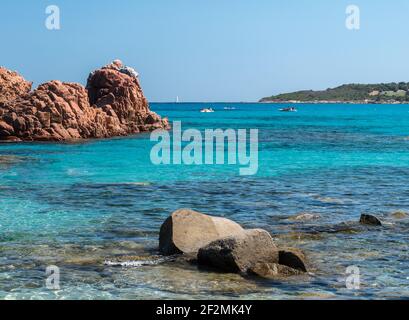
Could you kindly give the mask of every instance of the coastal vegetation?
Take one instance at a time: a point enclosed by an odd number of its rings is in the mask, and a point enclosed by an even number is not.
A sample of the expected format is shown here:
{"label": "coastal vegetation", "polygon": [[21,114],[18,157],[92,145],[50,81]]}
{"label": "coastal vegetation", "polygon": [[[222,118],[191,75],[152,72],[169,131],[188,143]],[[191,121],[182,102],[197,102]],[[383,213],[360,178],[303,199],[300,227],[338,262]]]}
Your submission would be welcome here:
{"label": "coastal vegetation", "polygon": [[323,102],[334,103],[339,102],[362,103],[405,103],[409,102],[409,83],[405,82],[394,83],[366,84],[345,84],[335,88],[330,88],[322,91],[306,90],[275,95],[261,99],[260,102]]}

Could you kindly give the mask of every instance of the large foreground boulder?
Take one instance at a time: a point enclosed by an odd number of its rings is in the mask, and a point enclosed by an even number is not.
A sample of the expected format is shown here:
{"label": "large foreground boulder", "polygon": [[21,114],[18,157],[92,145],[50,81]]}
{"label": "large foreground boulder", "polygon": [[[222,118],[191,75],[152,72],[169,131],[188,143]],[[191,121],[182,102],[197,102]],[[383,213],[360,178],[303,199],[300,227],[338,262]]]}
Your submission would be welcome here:
{"label": "large foreground boulder", "polygon": [[244,229],[238,224],[228,219],[216,217],[212,217],[192,210],[182,209],[173,213],[163,224],[160,230],[159,247],[162,254],[167,255],[178,254],[182,253],[187,254],[197,254],[198,250],[215,240],[244,232]]}
{"label": "large foreground boulder", "polygon": [[267,231],[260,229],[253,229],[242,232],[235,235],[214,241],[199,250],[198,255],[198,264],[213,267],[226,272],[243,273],[248,273],[250,269],[260,263],[264,263],[279,264],[279,251],[273,241],[272,237]]}
{"label": "large foreground boulder", "polygon": [[168,119],[162,119],[156,114],[150,111],[148,103],[144,96],[137,77],[137,73],[132,69],[124,66],[119,60],[90,74],[86,88],[78,84],[52,81],[43,84],[30,93],[31,83],[27,82],[20,76],[0,67],[0,140],[19,141],[61,141],[94,138],[105,138],[117,136],[121,136],[159,129],[169,129]]}
{"label": "large foreground boulder", "polygon": [[306,257],[302,251],[296,248],[285,247],[277,248],[269,232],[261,229],[246,230],[233,221],[223,218],[210,216],[187,209],[182,209],[174,212],[162,225],[160,232],[159,247],[162,254],[166,255],[185,254],[180,256],[188,258],[190,262],[196,263],[201,267],[208,267],[222,272],[237,273],[244,275],[255,275],[266,278],[285,277],[304,274],[307,270]]}

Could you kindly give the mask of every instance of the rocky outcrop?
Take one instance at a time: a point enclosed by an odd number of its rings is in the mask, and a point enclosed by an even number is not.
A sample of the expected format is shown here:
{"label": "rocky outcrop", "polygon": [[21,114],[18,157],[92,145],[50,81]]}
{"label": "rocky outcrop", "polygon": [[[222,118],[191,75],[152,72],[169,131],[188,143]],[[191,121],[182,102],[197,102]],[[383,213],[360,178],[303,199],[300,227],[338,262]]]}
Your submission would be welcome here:
{"label": "rocky outcrop", "polygon": [[[60,141],[95,138],[105,138],[117,136],[121,136],[159,129],[169,129],[168,119],[162,119],[156,114],[150,111],[148,103],[142,92],[136,73],[133,69],[123,66],[119,60],[94,72],[89,76],[87,88],[75,83],[65,83],[58,81],[51,81],[41,85],[34,91],[29,93],[31,85],[22,78],[12,72],[14,85],[0,83],[0,140],[23,141]],[[10,72],[4,69],[0,69],[0,79],[7,78]]]}
{"label": "rocky outcrop", "polygon": [[238,273],[244,275],[256,275],[267,278],[284,277],[303,274],[307,271],[306,256],[301,250],[294,248],[277,248],[269,232],[261,229],[246,230],[233,221],[223,218],[210,216],[187,209],[181,209],[172,213],[161,226],[159,240],[159,249],[162,254],[175,257],[177,255],[188,258],[189,263],[196,263],[201,267],[209,267],[222,272]]}
{"label": "rocky outcrop", "polygon": [[372,215],[364,214],[362,214],[360,218],[360,223],[364,225],[377,226],[382,226],[382,224],[380,220],[376,217]]}
{"label": "rocky outcrop", "polygon": [[279,252],[271,236],[267,231],[260,229],[255,229],[251,230],[247,230],[232,236],[217,240],[200,249],[197,256],[199,264],[213,267],[226,272],[232,272],[246,274],[251,268],[260,263],[279,263]]}
{"label": "rocky outcrop", "polygon": [[0,66],[0,104],[5,102],[14,100],[19,97],[23,96],[27,94],[31,91],[32,83],[27,81],[17,73],[6,69]]}
{"label": "rocky outcrop", "polygon": [[8,167],[16,165],[22,163],[26,163],[24,162],[30,161],[30,158],[21,156],[7,155],[0,155],[0,168],[4,167]]}
{"label": "rocky outcrop", "polygon": [[198,250],[213,241],[222,238],[236,234],[244,231],[242,227],[236,223],[228,219],[217,217],[213,217],[187,209],[182,209],[173,213],[163,224],[160,229],[159,248],[162,254],[169,255],[182,253],[189,254],[197,254]]}

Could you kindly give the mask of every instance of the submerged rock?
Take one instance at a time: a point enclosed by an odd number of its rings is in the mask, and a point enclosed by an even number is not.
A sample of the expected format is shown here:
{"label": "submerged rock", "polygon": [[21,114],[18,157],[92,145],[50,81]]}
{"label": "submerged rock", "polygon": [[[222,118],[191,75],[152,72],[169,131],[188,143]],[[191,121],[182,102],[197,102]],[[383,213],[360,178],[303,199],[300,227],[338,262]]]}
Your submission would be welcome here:
{"label": "submerged rock", "polygon": [[290,231],[290,232],[277,235],[277,237],[285,241],[321,241],[325,238],[325,234],[323,233],[311,232],[311,233],[307,231],[306,232],[296,231]]}
{"label": "submerged rock", "polygon": [[258,263],[251,267],[248,272],[249,274],[258,276],[263,278],[272,279],[280,278],[284,277],[295,276],[305,274],[302,271],[288,267],[288,266],[275,263]]}
{"label": "submerged rock", "polygon": [[3,165],[10,165],[26,161],[29,159],[27,158],[18,156],[8,155],[0,155],[0,166]]}
{"label": "submerged rock", "polygon": [[210,216],[187,209],[182,209],[174,212],[163,224],[160,230],[159,245],[159,249],[162,254],[169,255],[184,253],[187,254],[196,254],[200,248],[215,240],[245,231],[240,225],[228,219]]}
{"label": "submerged rock", "polygon": [[315,220],[320,218],[320,215],[316,214],[308,213],[301,213],[289,218],[289,220],[298,221],[306,221]]}
{"label": "submerged rock", "polygon": [[409,214],[407,212],[403,211],[397,211],[392,213],[391,212],[391,217],[395,219],[404,219],[409,217]]}
{"label": "submerged rock", "polygon": [[323,203],[327,204],[340,205],[344,204],[344,200],[339,199],[330,197],[325,197],[317,195],[318,196],[314,196],[314,200],[315,199],[320,202]]}
{"label": "submerged rock", "polygon": [[[148,103],[143,93],[138,80],[119,60],[112,64],[104,67],[92,73],[88,79],[87,88],[75,83],[64,83],[60,81],[51,81],[43,84],[30,93],[31,85],[21,77],[5,69],[0,68],[0,140],[13,141],[61,141],[88,138],[104,138],[116,136],[121,136],[159,129],[169,129],[168,119],[162,119],[156,114],[150,111]],[[15,83],[14,87],[8,83]]]}
{"label": "submerged rock", "polygon": [[243,273],[247,273],[249,269],[259,263],[279,263],[279,252],[271,236],[267,231],[260,229],[253,229],[242,232],[232,236],[217,240],[200,249],[198,253],[198,264],[206,266],[213,267],[226,272]]}
{"label": "submerged rock", "polygon": [[209,267],[221,272],[238,273],[242,275],[257,274],[263,277],[288,276],[307,272],[306,256],[301,250],[294,248],[277,248],[270,233],[262,229],[256,229],[246,230],[236,223],[224,218],[208,216],[188,209],[181,209],[173,213],[163,224],[160,231],[159,248],[162,254],[175,257],[174,254],[184,254],[177,256],[183,258],[190,263],[196,264],[200,267]]}
{"label": "submerged rock", "polygon": [[294,233],[294,236],[301,235],[305,238],[306,235],[313,235],[332,234],[343,233],[348,234],[352,234],[364,231],[364,228],[356,222],[343,222],[338,224],[332,225],[316,225],[298,228],[297,232]]}
{"label": "submerged rock", "polygon": [[[27,94],[31,91],[32,83],[27,81],[17,73],[6,69],[0,66],[0,105],[5,102],[14,100],[19,97],[21,97]],[[0,131],[2,127],[0,122]]]}
{"label": "submerged rock", "polygon": [[362,214],[360,218],[360,223],[364,225],[378,226],[382,226],[382,224],[380,220],[376,217],[372,215],[364,214]]}

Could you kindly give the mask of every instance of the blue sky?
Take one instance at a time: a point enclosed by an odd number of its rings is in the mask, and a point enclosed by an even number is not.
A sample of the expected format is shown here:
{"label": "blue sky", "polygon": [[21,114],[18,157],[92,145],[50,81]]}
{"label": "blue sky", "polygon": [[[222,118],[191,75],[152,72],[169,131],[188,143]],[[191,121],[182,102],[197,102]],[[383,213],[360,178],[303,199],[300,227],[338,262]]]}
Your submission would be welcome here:
{"label": "blue sky", "polygon": [[[304,89],[320,89],[353,82],[368,83],[399,81],[409,81],[409,42],[406,35],[409,28],[409,0],[256,0],[205,0],[201,1],[187,0],[56,0],[50,1],[34,0],[0,0],[0,32],[1,38],[0,65],[18,71],[37,85],[52,79],[85,83],[88,72],[118,58],[139,71],[144,92],[150,101],[173,101],[177,95],[184,101],[254,101],[271,94]],[[59,6],[61,11],[61,30],[51,32],[45,28],[45,8],[51,4]],[[345,27],[346,7],[350,4],[359,5],[361,12],[361,30],[351,31]]]}

